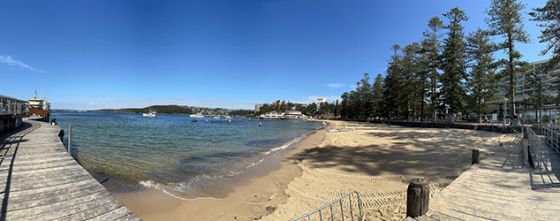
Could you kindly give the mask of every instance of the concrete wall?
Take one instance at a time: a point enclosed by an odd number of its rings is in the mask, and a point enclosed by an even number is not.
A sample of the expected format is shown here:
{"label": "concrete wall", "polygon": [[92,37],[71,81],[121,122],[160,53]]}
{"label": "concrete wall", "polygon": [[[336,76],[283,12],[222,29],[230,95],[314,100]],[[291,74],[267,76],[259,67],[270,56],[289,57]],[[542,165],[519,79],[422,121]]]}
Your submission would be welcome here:
{"label": "concrete wall", "polygon": [[475,124],[469,124],[455,123],[447,124],[449,123],[431,122],[420,122],[398,121],[369,121],[372,123],[382,123],[401,126],[410,127],[433,128],[448,128],[459,129],[476,130],[480,130],[494,132],[507,133],[511,133],[517,130],[518,132],[520,128],[510,127],[508,126],[504,127],[499,124],[495,125]]}
{"label": "concrete wall", "polygon": [[0,115],[0,134],[6,132],[13,130],[21,126],[22,122],[22,115]]}

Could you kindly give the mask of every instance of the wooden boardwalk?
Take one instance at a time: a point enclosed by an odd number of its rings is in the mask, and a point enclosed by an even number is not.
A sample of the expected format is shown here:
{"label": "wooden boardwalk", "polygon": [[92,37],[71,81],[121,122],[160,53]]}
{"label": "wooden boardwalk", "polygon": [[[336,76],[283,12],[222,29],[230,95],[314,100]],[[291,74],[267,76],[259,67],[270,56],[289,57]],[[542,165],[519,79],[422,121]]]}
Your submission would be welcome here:
{"label": "wooden boardwalk", "polygon": [[553,151],[542,142],[542,161],[539,167],[533,170],[523,165],[522,152],[519,145],[505,146],[503,150],[497,153],[481,158],[481,164],[475,165],[465,172],[431,200],[430,205],[430,210],[426,216],[419,218],[419,220],[558,220],[560,212],[560,188],[558,184],[560,159],[559,154]]}
{"label": "wooden boardwalk", "polygon": [[140,220],[118,201],[99,183],[68,154],[58,136],[60,128],[47,123],[28,120],[24,120],[24,124],[18,131],[3,135],[0,139],[0,184],[2,191],[0,195],[2,202],[0,220]]}

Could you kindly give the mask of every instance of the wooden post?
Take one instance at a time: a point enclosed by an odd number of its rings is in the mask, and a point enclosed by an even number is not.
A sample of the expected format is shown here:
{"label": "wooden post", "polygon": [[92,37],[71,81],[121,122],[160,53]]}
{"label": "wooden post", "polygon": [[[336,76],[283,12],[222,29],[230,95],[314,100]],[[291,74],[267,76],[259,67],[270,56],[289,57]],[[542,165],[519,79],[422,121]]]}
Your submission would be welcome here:
{"label": "wooden post", "polygon": [[472,152],[472,164],[476,164],[480,163],[480,153],[479,149],[473,149]]}
{"label": "wooden post", "polygon": [[70,122],[69,127],[69,132],[68,141],[68,145],[67,149],[68,153],[71,153],[72,141],[72,125]]}
{"label": "wooden post", "polygon": [[429,188],[428,184],[426,180],[422,178],[416,178],[412,179],[408,186],[407,193],[407,217],[411,217],[414,218],[419,217],[426,214],[429,208]]}

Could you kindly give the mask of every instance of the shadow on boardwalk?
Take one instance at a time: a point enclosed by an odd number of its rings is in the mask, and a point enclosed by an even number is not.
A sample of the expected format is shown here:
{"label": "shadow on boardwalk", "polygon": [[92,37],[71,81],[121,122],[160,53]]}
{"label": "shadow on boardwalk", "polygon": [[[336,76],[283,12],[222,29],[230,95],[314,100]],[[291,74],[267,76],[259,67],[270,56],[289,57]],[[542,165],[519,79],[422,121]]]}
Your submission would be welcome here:
{"label": "shadow on boardwalk", "polygon": [[0,169],[0,186],[3,190],[1,195],[2,201],[0,220],[50,220],[54,219],[71,220],[83,220],[87,219],[100,220],[140,220],[120,203],[101,185],[68,154],[59,137],[60,128],[46,123],[25,120],[22,128],[16,132],[2,135],[0,154],[1,158]]}
{"label": "shadow on boardwalk", "polygon": [[[422,217],[418,220],[555,220],[560,210],[560,187],[552,185],[546,185],[548,181],[557,180],[557,172],[549,171],[544,173],[539,169],[535,172],[529,168],[520,166],[520,161],[516,164],[514,159],[519,159],[519,154],[522,154],[521,146],[508,146],[485,159],[482,160],[480,165],[474,166],[463,174],[436,196],[430,206],[430,210],[427,216]],[[550,158],[548,162],[558,162],[558,153],[546,153],[545,158]],[[556,163],[552,164],[556,165],[548,168],[557,168]],[[546,150],[546,145],[540,148]],[[510,167],[508,162],[513,162]]]}

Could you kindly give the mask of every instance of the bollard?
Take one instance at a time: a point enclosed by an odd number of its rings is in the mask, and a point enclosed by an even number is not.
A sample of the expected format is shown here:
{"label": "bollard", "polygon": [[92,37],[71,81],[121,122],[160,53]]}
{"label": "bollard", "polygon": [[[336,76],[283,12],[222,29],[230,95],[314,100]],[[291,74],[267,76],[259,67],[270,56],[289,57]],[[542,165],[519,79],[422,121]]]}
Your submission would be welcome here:
{"label": "bollard", "polygon": [[69,124],[69,128],[68,143],[67,152],[71,154],[72,140],[72,124]]}
{"label": "bollard", "polygon": [[472,164],[476,164],[480,163],[480,153],[479,149],[472,149]]}
{"label": "bollard", "polygon": [[59,132],[58,136],[61,142],[63,142],[64,136],[64,131],[62,128]]}
{"label": "bollard", "polygon": [[408,186],[407,193],[407,217],[411,217],[414,218],[419,217],[426,214],[429,208],[429,188],[428,184],[426,180],[422,178],[416,178],[412,179]]}

